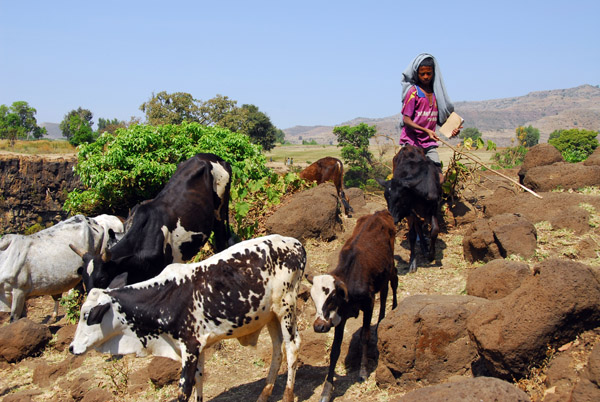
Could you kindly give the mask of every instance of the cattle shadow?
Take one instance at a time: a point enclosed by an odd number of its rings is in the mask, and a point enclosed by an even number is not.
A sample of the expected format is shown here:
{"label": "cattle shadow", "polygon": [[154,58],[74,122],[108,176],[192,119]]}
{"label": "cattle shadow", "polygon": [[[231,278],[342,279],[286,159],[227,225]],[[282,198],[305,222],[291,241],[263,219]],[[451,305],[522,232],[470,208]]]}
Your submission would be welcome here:
{"label": "cattle shadow", "polygon": [[[337,369],[334,379],[334,389],[331,401],[344,396],[350,387],[358,382],[360,363],[360,327],[352,335],[344,362],[345,374],[341,375]],[[298,402],[307,401],[320,394],[328,372],[328,364],[324,366],[303,365],[297,369],[294,393]],[[244,400],[256,400],[264,388],[266,379],[263,379],[233,387],[207,400],[214,402],[226,402]],[[368,347],[368,359],[367,370],[369,375],[374,372],[378,364],[379,354],[377,348],[377,325],[371,325],[371,337]],[[269,400],[282,400],[287,378],[287,370],[277,376],[272,395]],[[209,376],[206,381],[211,381]],[[342,354],[345,352],[342,347]]]}
{"label": "cattle shadow", "polygon": [[[435,258],[433,261],[429,261],[427,257],[423,255],[419,243],[416,244],[416,257],[418,269],[425,268],[441,267],[444,252],[448,247],[445,241],[438,237],[435,244],[436,248],[435,253]],[[409,272],[409,261],[402,258],[403,257],[395,253],[394,258],[396,262],[396,268],[398,275],[407,275]],[[410,253],[410,243],[407,237],[404,237],[400,244],[401,247],[405,249]]]}

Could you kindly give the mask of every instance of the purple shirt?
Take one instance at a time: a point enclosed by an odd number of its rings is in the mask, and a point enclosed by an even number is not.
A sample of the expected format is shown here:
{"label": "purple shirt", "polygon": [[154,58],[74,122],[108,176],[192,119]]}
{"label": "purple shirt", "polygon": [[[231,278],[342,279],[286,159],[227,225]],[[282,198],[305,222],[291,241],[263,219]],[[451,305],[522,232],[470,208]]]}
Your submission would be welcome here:
{"label": "purple shirt", "polygon": [[[417,86],[413,86],[407,93],[403,103],[402,115],[410,117],[415,123],[422,127],[435,131],[437,123],[438,109],[435,94],[432,94],[432,104],[430,105],[425,93]],[[421,130],[415,129],[406,125],[403,125],[400,137],[400,144],[409,144],[423,148],[427,148],[438,145],[436,141],[430,138],[428,134]]]}

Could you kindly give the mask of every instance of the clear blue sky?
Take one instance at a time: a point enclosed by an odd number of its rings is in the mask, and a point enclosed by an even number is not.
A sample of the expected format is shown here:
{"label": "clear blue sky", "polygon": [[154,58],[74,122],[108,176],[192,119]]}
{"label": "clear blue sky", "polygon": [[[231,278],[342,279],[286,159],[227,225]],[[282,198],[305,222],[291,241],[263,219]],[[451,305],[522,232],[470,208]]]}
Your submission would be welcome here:
{"label": "clear blue sky", "polygon": [[312,1],[177,1],[109,1],[28,1],[0,0],[0,105],[24,99],[37,110],[37,121],[59,123],[67,112],[81,106],[92,111],[95,123],[100,118],[128,120],[132,116],[144,117],[138,106],[160,91],[186,92],[203,101],[221,94],[239,102],[257,105],[279,129],[300,125],[335,125],[357,117],[383,118],[400,112],[400,74],[419,52],[433,53],[439,63],[452,101],[473,101],[519,96],[535,91],[568,88],[585,84],[600,85],[600,0],[492,1]]}

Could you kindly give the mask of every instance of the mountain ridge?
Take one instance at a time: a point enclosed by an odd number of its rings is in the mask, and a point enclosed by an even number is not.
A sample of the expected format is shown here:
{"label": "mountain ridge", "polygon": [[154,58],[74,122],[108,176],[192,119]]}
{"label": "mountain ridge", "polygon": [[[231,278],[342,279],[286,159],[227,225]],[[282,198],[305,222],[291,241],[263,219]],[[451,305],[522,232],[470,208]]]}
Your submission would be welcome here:
{"label": "mountain ridge", "polygon": [[[553,130],[576,128],[596,131],[600,130],[600,87],[585,84],[574,88],[534,91],[522,96],[478,101],[464,101],[454,102],[455,110],[465,120],[464,127],[476,127],[482,134],[484,139],[490,139],[496,142],[498,146],[510,146],[515,136],[515,129],[520,126],[532,126],[540,130],[540,142],[547,142],[549,135]],[[300,143],[304,140],[309,141],[315,140],[319,144],[333,144],[337,141],[332,131],[335,126],[317,125],[315,126],[295,126],[283,130],[286,136],[286,140],[292,143]],[[398,141],[400,132],[400,112],[391,116],[380,118],[366,118],[360,117],[341,123],[337,126],[347,125],[352,126],[362,123],[376,124],[378,137],[382,137],[384,141]]]}

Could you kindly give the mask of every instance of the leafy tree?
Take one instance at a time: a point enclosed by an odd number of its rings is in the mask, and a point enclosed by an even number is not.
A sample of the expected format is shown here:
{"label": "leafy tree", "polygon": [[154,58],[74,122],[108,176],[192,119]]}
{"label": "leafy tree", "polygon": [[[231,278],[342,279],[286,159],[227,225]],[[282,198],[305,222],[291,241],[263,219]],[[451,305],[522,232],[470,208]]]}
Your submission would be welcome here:
{"label": "leafy tree", "polygon": [[558,137],[555,137],[549,140],[549,143],[559,150],[567,162],[579,162],[588,158],[594,151],[598,147],[599,143],[596,137],[598,136],[598,132],[580,129],[571,129],[567,130],[561,130]]}
{"label": "leafy tree", "polygon": [[0,138],[5,138],[10,140],[12,146],[14,146],[14,141],[19,138],[40,138],[46,134],[46,129],[38,126],[35,116],[37,112],[35,108],[30,107],[28,103],[24,101],[16,101],[9,107],[5,105],[0,105]]}
{"label": "leafy tree", "polygon": [[271,150],[274,146],[276,139],[277,130],[265,113],[261,112],[257,106],[253,105],[244,104],[241,109],[246,112],[244,114],[246,119],[243,123],[240,131],[250,137],[252,142],[261,145],[264,150]]}
{"label": "leafy tree", "polygon": [[98,133],[100,134],[104,132],[108,132],[112,134],[118,129],[127,127],[127,123],[116,118],[112,119],[113,120],[107,119],[99,118],[98,123]]}
{"label": "leafy tree", "polygon": [[68,141],[71,145],[76,146],[85,143],[94,142],[94,134],[90,125],[88,122],[83,120],[81,116],[77,114],[70,115],[68,127],[71,136]]}
{"label": "leafy tree", "polygon": [[368,126],[365,122],[353,127],[347,126],[335,127],[333,131],[337,138],[338,142],[338,146],[342,146],[341,155],[345,164],[349,167],[346,169],[345,180],[348,186],[356,186],[365,185],[370,176],[372,169],[373,156],[369,149],[369,139],[376,135],[376,125]]}
{"label": "leafy tree", "polygon": [[[63,134],[69,141],[75,133],[72,129],[82,130],[82,126],[84,125],[89,127],[90,131],[93,124],[93,115],[90,110],[79,107],[71,111],[65,115],[59,126]],[[72,116],[78,116],[79,119],[72,120]],[[81,136],[81,132],[77,134]],[[83,129],[85,132],[88,129]]]}
{"label": "leafy tree", "polygon": [[460,131],[459,138],[464,139],[470,138],[473,140],[477,140],[477,139],[482,137],[482,133],[476,128],[472,127],[467,127]]}
{"label": "leafy tree", "polygon": [[276,142],[282,144],[286,143],[285,142],[285,135],[284,131],[280,129],[276,129],[275,138]]}
{"label": "leafy tree", "polygon": [[239,132],[245,119],[245,112],[239,110],[237,106],[237,101],[230,99],[229,97],[218,94],[215,97],[200,103],[201,118],[200,123],[208,125],[217,125],[235,132]]}
{"label": "leafy tree", "polygon": [[151,98],[140,106],[140,110],[146,114],[146,120],[149,125],[180,124],[185,121],[190,122],[203,122],[201,109],[198,100],[194,99],[191,94],[183,92],[177,92],[169,95],[166,91],[162,91],[155,95],[153,93]]}
{"label": "leafy tree", "polygon": [[548,141],[550,144],[550,140],[552,140],[559,137],[564,130],[562,129],[557,129],[559,130],[555,130],[549,135],[549,139]]}
{"label": "leafy tree", "polygon": [[518,126],[516,130],[516,136],[519,144],[529,148],[533,146],[538,144],[540,136],[539,129],[533,127],[530,125],[527,127]]}

